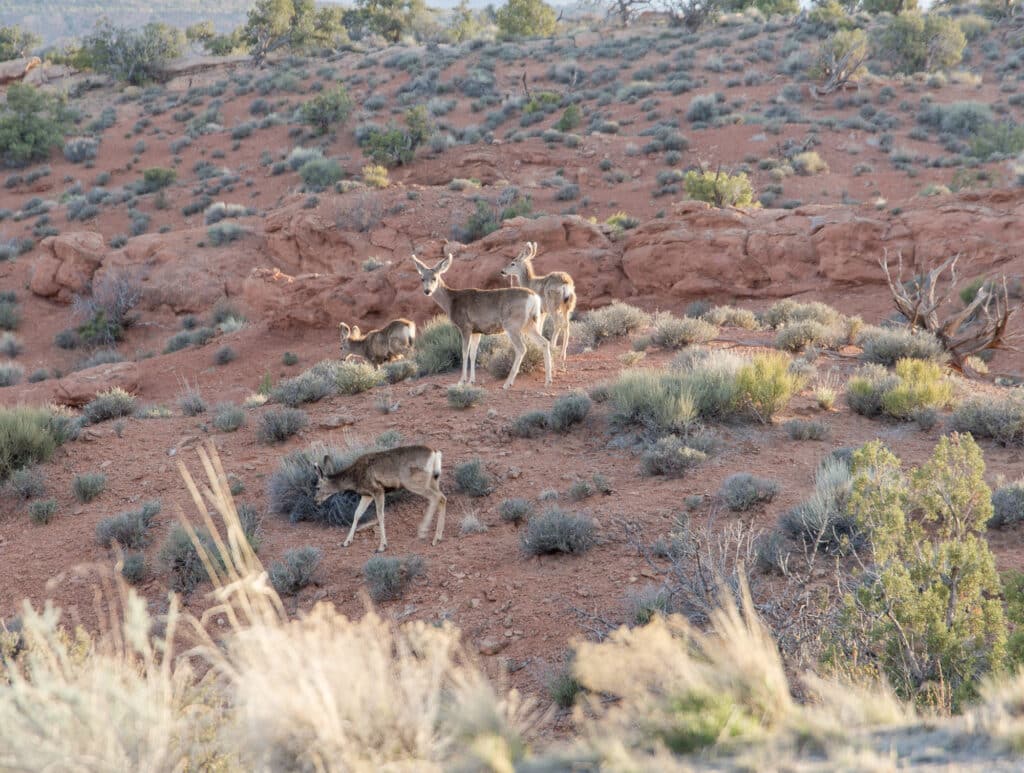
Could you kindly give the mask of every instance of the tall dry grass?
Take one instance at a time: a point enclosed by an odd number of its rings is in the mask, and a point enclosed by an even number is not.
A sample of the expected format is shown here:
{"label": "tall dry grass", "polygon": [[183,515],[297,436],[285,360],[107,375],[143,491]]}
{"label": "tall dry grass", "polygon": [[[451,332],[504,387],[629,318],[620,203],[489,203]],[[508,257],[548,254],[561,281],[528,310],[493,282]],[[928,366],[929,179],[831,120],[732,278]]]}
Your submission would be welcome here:
{"label": "tall dry grass", "polygon": [[[548,717],[527,698],[490,680],[464,649],[454,626],[415,622],[395,626],[371,612],[354,622],[323,602],[298,619],[290,619],[245,535],[220,462],[212,447],[198,449],[203,476],[196,480],[182,462],[178,465],[198,515],[195,526],[180,513],[213,582],[209,608],[197,617],[182,610],[171,595],[167,613],[154,618],[144,600],[112,573],[101,575],[99,589],[108,602],[105,632],[94,636],[62,626],[60,612],[51,603],[38,611],[25,604],[20,637],[0,637],[0,718],[0,770],[165,771],[489,771],[761,769],[766,762],[793,770],[889,769],[896,752],[935,754],[936,737],[949,739],[950,763],[1005,761],[1024,745],[1024,675],[990,682],[983,701],[964,719],[922,721],[884,685],[857,685],[808,673],[794,682],[744,586],[726,594],[703,631],[678,616],[656,616],[646,627],[616,630],[603,641],[577,643],[573,670],[588,697],[574,711],[575,736],[538,746],[536,736]],[[207,529],[213,541],[199,540],[197,528]]]}

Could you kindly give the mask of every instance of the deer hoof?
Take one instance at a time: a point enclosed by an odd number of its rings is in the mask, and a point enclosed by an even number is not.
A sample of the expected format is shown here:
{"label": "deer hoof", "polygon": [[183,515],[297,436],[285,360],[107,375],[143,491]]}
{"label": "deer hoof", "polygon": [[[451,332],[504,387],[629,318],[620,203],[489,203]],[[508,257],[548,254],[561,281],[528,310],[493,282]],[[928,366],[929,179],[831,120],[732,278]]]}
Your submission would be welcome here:
{"label": "deer hoof", "polygon": [[376,551],[377,553],[381,553],[385,552],[387,547],[386,543],[379,545]]}
{"label": "deer hoof", "polygon": [[427,534],[426,530],[420,530],[417,535],[419,540],[424,540],[427,538]]}
{"label": "deer hoof", "polygon": [[346,548],[350,546],[352,541],[351,539],[347,539],[349,540],[345,540],[342,544],[342,547]]}
{"label": "deer hoof", "polygon": [[439,537],[435,537],[432,541],[432,546],[436,546],[441,540],[441,538]]}

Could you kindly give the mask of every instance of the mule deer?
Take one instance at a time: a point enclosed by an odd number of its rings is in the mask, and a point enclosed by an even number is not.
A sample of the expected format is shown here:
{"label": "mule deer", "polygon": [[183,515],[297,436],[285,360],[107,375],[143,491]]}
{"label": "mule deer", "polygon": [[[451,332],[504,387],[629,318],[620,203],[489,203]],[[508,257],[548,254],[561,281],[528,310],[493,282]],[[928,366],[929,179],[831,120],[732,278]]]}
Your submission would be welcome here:
{"label": "mule deer", "polygon": [[415,322],[401,318],[392,321],[382,328],[369,331],[363,336],[358,326],[349,327],[346,323],[340,323],[341,345],[341,354],[343,358],[354,355],[360,356],[376,366],[410,353],[415,342],[416,332]]}
{"label": "mule deer", "polygon": [[561,358],[564,365],[566,360],[570,325],[570,317],[576,305],[576,297],[573,280],[569,274],[559,271],[540,276],[534,273],[532,262],[537,253],[537,242],[527,242],[525,248],[500,272],[503,277],[516,278],[520,286],[529,288],[537,293],[543,301],[541,323],[542,329],[545,317],[550,314],[554,322],[554,330],[550,341],[552,348],[557,349],[561,334]]}
{"label": "mule deer", "polygon": [[[552,383],[552,358],[549,342],[541,335],[542,303],[540,296],[529,288],[475,289],[452,289],[444,283],[442,276],[450,267],[454,256],[450,254],[431,269],[413,255],[412,259],[422,280],[424,293],[434,299],[462,334],[462,375],[458,383],[475,383],[475,366],[478,347],[483,334],[507,332],[516,356],[502,389],[507,389],[512,386],[526,352],[524,336],[541,347],[544,353],[546,386]],[[467,363],[469,371],[467,380]]]}
{"label": "mule deer", "polygon": [[384,515],[385,491],[403,489],[428,499],[427,510],[418,530],[418,538],[425,539],[435,511],[439,514],[432,544],[436,545],[442,538],[445,523],[446,499],[440,488],[442,453],[425,446],[410,445],[382,451],[369,452],[358,457],[342,470],[330,472],[331,456],[325,455],[321,464],[315,464],[318,480],[315,498],[319,504],[335,493],[351,490],[362,496],[353,516],[352,524],[343,546],[348,547],[352,542],[360,520],[371,502],[375,503],[379,536],[378,552],[386,551],[387,543]]}

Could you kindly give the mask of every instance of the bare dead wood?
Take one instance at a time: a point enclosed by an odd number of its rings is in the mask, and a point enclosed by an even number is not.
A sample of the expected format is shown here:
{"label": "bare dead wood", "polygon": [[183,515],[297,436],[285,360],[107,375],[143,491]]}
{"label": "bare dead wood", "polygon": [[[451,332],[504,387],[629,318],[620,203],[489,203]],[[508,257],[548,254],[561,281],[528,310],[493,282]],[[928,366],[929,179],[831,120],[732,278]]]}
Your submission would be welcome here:
{"label": "bare dead wood", "polygon": [[858,50],[850,50],[836,60],[825,64],[824,69],[827,79],[823,86],[811,86],[811,93],[818,98],[829,95],[839,89],[845,88],[853,82],[855,76],[864,65],[868,57],[867,49]]}
{"label": "bare dead wood", "polygon": [[[967,358],[984,350],[1012,349],[1008,324],[1017,309],[1011,306],[1005,275],[995,282],[986,282],[980,287],[973,300],[963,308],[944,317],[940,312],[951,299],[958,280],[957,266],[961,253],[951,256],[939,265],[907,282],[903,281],[903,261],[901,252],[897,254],[897,267],[895,277],[890,269],[887,249],[879,263],[884,273],[897,310],[906,318],[911,329],[923,329],[933,334],[949,354],[954,368],[968,374],[974,373],[965,362]],[[939,289],[943,275],[948,272],[949,278],[944,290]]]}

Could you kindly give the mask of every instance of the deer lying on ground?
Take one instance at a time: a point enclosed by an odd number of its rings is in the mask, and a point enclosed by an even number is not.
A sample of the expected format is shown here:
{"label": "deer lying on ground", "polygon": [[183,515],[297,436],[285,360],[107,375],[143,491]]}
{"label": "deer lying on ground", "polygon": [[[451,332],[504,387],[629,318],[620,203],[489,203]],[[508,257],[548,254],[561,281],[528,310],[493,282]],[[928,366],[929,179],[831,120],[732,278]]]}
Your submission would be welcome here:
{"label": "deer lying on ground", "polygon": [[351,527],[343,546],[348,547],[352,542],[360,520],[371,502],[375,503],[379,540],[378,552],[385,552],[387,545],[384,516],[385,492],[389,490],[404,489],[429,500],[425,515],[418,529],[418,538],[425,539],[436,510],[438,518],[432,545],[436,545],[442,538],[445,523],[446,499],[439,486],[442,457],[441,452],[422,445],[410,445],[382,451],[369,452],[358,457],[343,469],[330,472],[331,456],[325,455],[321,464],[314,464],[318,477],[315,499],[319,504],[335,493],[351,490],[362,496],[353,516]]}
{"label": "deer lying on ground", "polygon": [[477,352],[482,335],[507,332],[516,355],[503,389],[512,387],[526,352],[524,337],[542,348],[545,364],[545,385],[552,384],[552,358],[549,342],[541,335],[542,301],[538,294],[525,287],[495,289],[452,289],[444,283],[442,276],[450,267],[454,256],[450,254],[431,269],[413,255],[412,259],[422,280],[424,293],[433,298],[462,334],[462,375],[458,383],[475,383],[475,367]]}
{"label": "deer lying on ground", "polygon": [[407,355],[414,346],[416,334],[416,324],[410,320],[401,318],[392,321],[382,328],[369,331],[363,336],[358,326],[349,327],[346,323],[340,323],[341,345],[341,354],[343,359],[356,355],[362,357],[374,365],[378,365]]}
{"label": "deer lying on ground", "polygon": [[532,263],[537,253],[537,242],[527,242],[525,248],[500,272],[503,277],[516,278],[520,286],[528,288],[539,294],[543,302],[541,325],[543,329],[544,318],[549,314],[553,316],[554,330],[550,341],[552,348],[557,349],[561,339],[561,358],[564,366],[566,360],[570,325],[570,317],[576,305],[576,297],[573,280],[569,274],[560,271],[542,275],[535,274]]}

